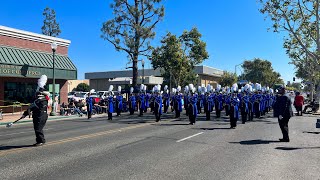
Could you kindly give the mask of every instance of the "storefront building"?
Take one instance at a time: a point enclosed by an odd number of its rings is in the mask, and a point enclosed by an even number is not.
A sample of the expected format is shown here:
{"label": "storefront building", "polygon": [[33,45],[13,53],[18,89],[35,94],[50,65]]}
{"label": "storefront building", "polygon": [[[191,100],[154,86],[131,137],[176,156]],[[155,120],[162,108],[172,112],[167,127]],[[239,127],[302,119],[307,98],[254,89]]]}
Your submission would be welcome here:
{"label": "storefront building", "polygon": [[0,26],[0,106],[12,105],[14,102],[27,103],[32,102],[37,86],[37,81],[43,73],[49,78],[45,88],[52,93],[53,63],[53,52],[51,48],[51,43],[55,41],[58,46],[54,58],[55,66],[56,92],[59,97],[60,103],[67,102],[68,85],[67,81],[77,79],[77,69],[68,56],[68,48],[70,44],[70,40],[61,39],[34,33],[11,28],[3,26]]}

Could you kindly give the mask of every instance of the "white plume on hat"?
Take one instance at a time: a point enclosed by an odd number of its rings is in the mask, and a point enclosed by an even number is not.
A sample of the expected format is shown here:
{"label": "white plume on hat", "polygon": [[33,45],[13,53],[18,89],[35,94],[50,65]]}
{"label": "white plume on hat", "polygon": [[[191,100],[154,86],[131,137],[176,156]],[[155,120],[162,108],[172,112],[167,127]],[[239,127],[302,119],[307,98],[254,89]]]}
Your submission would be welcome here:
{"label": "white plume on hat", "polygon": [[247,83],[244,87],[244,91],[248,91],[250,87],[249,83],[248,85]]}
{"label": "white plume on hat", "polygon": [[259,90],[257,91],[261,90],[261,84],[257,83],[255,85],[256,90]]}
{"label": "white plume on hat", "polygon": [[200,86],[198,86],[198,93],[201,93],[202,89],[202,87]]}
{"label": "white plume on hat", "polygon": [[160,92],[161,90],[161,85],[159,83],[157,86],[157,91]]}
{"label": "white plume on hat", "polygon": [[113,91],[113,85],[111,85],[110,84],[108,92],[109,91]]}
{"label": "white plume on hat", "polygon": [[174,88],[172,88],[172,93],[176,93],[176,89]]}
{"label": "white plume on hat", "polygon": [[118,92],[121,92],[121,86],[118,86]]}
{"label": "white plume on hat", "polygon": [[201,89],[202,93],[208,92],[207,91],[207,89],[205,85],[203,84],[202,83]]}
{"label": "white plume on hat", "polygon": [[211,92],[212,90],[212,86],[209,84],[208,83],[206,90],[207,88],[207,92]]}
{"label": "white plume on hat", "polygon": [[95,89],[91,89],[90,91],[90,95],[91,94],[95,92]]}
{"label": "white plume on hat", "polygon": [[143,87],[143,91],[145,91],[146,93],[147,87],[145,84]]}
{"label": "white plume on hat", "polygon": [[40,79],[38,79],[38,90],[40,88],[44,88],[45,84],[46,86],[47,80],[47,76],[45,75],[41,75]]}
{"label": "white plume on hat", "polygon": [[194,87],[192,87],[191,92],[194,93],[196,92],[196,88]]}
{"label": "white plume on hat", "polygon": [[194,87],[194,85],[193,84],[189,84],[189,91],[193,91]]}
{"label": "white plume on hat", "polygon": [[234,83],[232,86],[232,90],[233,92],[237,92],[238,91],[238,87],[237,83]]}
{"label": "white plume on hat", "polygon": [[186,94],[189,93],[189,86],[185,86],[184,91]]}
{"label": "white plume on hat", "polygon": [[221,86],[222,85],[218,84],[216,90],[216,91],[220,91],[221,90]]}
{"label": "white plume on hat", "polygon": [[140,91],[143,91],[144,87],[144,85],[142,83],[140,86]]}
{"label": "white plume on hat", "polygon": [[181,92],[181,86],[178,86],[177,88],[177,92]]}
{"label": "white plume on hat", "polygon": [[165,91],[169,88],[168,87],[166,84],[164,87],[164,91]]}
{"label": "white plume on hat", "polygon": [[208,91],[206,87],[203,87],[203,93],[207,93]]}
{"label": "white plume on hat", "polygon": [[132,86],[130,89],[130,93],[133,93],[134,89]]}
{"label": "white plume on hat", "polygon": [[226,88],[226,92],[229,94],[231,91],[230,87],[227,86]]}

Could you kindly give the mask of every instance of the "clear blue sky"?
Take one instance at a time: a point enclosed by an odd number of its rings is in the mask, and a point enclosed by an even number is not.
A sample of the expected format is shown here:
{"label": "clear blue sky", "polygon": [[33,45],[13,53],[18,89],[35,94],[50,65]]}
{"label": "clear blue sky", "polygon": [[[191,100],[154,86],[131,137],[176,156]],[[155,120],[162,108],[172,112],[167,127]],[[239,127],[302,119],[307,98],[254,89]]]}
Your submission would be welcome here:
{"label": "clear blue sky", "polygon": [[[271,61],[275,70],[280,73],[285,81],[292,80],[294,72],[294,66],[288,64],[290,61],[282,47],[283,41],[283,36],[266,30],[271,25],[271,21],[264,21],[264,15],[259,14],[257,0],[236,0],[232,1],[218,0],[164,0],[165,9],[165,16],[163,21],[159,23],[156,30],[157,34],[156,38],[153,40],[153,44],[158,44],[162,37],[169,31],[175,34],[180,35],[185,30],[189,30],[193,27],[197,27],[203,36],[203,40],[207,43],[207,49],[211,57],[202,64],[217,68],[234,72],[235,65],[242,63],[246,59],[261,58]],[[123,70],[127,61],[127,57],[125,53],[115,51],[112,45],[100,38],[101,32],[100,30],[103,22],[113,17],[112,12],[108,5],[114,0],[35,0],[31,1],[11,0],[1,0],[0,13],[0,25],[7,26],[37,33],[41,33],[41,27],[43,23],[43,10],[46,6],[55,9],[60,27],[62,31],[60,37],[71,40],[71,44],[69,48],[69,55],[78,69],[78,79],[84,79],[84,72],[92,72],[114,70]],[[146,68],[151,68],[149,61],[147,62]],[[238,68],[237,73],[241,72]]]}

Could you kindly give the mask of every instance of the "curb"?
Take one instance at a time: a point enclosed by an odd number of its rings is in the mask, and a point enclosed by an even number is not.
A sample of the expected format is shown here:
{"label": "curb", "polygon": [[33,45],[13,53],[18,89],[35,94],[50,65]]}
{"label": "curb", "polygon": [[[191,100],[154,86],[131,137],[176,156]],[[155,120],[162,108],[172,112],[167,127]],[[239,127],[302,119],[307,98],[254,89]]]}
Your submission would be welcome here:
{"label": "curb", "polygon": [[[47,122],[48,121],[55,121],[53,120],[57,121],[61,120],[70,119],[81,118],[78,116],[59,116],[61,117],[56,117],[48,118]],[[32,117],[31,120],[22,120],[14,124],[21,124],[26,123],[33,122]],[[0,126],[6,125],[11,122],[8,122],[4,123],[0,122]]]}

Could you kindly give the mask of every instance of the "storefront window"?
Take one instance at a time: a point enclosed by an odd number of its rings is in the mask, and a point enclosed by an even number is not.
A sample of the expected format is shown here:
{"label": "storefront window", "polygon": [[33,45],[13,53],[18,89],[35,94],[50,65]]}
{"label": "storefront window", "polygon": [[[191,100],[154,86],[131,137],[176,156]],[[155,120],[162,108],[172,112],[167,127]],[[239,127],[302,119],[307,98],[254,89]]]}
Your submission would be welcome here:
{"label": "storefront window", "polygon": [[9,105],[14,103],[13,102],[27,103],[31,103],[33,101],[35,92],[37,87],[37,84],[29,83],[11,82],[7,82],[5,83],[4,84],[4,95],[5,105]]}

